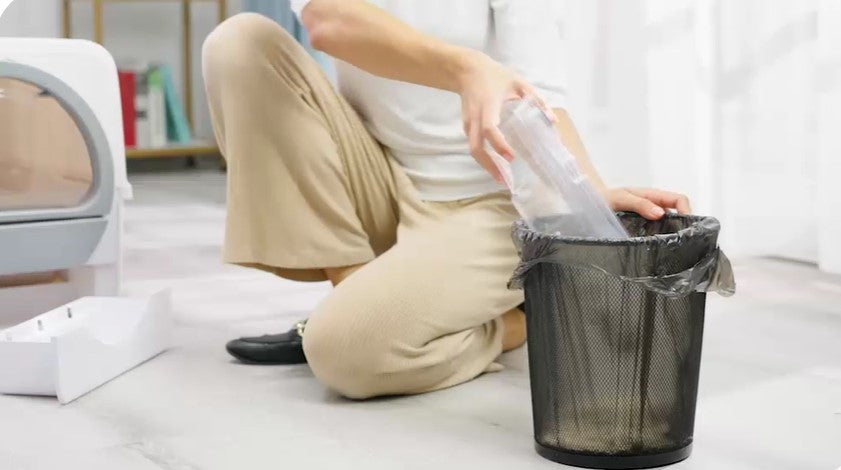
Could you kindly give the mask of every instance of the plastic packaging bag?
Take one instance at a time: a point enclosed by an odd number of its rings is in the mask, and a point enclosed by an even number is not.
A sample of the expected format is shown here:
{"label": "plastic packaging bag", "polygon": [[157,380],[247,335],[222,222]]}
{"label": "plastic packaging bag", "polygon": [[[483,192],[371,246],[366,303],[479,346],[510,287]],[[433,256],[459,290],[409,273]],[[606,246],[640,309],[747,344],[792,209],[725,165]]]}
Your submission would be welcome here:
{"label": "plastic packaging bag", "polygon": [[493,151],[489,151],[510,190],[513,203],[530,228],[541,233],[577,237],[623,239],[628,236],[616,216],[579,168],[573,155],[564,147],[556,130],[540,108],[528,100],[520,100],[509,106],[505,111],[500,129],[515,152],[513,162],[507,161]]}

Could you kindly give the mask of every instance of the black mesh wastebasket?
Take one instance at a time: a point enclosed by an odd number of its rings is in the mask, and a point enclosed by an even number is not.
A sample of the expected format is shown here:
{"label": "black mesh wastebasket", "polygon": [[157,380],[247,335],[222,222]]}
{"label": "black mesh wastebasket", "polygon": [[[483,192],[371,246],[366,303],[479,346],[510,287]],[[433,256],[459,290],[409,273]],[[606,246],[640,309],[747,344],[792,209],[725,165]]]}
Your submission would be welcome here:
{"label": "black mesh wastebasket", "polygon": [[522,259],[509,287],[525,289],[534,430],[537,450],[543,457],[566,464],[595,468],[641,468],[664,465],[685,459],[691,451],[704,319],[706,291],[715,291],[730,296],[735,287],[729,261],[717,248],[718,220],[707,217],[668,215],[660,221],[647,221],[636,215],[620,213],[620,218],[632,238],[625,240],[598,240],[545,235],[529,230],[522,221],[514,225],[513,235]]}

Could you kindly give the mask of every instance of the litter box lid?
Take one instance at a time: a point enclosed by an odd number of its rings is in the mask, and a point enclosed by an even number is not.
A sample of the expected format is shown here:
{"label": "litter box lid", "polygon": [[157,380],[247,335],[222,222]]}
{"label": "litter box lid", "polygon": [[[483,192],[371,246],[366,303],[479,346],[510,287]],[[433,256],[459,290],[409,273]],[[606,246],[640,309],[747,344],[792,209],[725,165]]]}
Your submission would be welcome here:
{"label": "litter box lid", "polygon": [[0,275],[65,269],[84,264],[95,250],[107,227],[107,215],[112,211],[115,195],[114,155],[107,136],[95,112],[73,87],[59,77],[37,66],[0,57],[0,246],[5,247],[0,265]]}
{"label": "litter box lid", "polygon": [[62,221],[106,216],[110,212],[114,197],[114,175],[113,162],[105,133],[91,108],[77,92],[59,78],[34,66],[17,62],[0,60],[0,226],[29,222]]}

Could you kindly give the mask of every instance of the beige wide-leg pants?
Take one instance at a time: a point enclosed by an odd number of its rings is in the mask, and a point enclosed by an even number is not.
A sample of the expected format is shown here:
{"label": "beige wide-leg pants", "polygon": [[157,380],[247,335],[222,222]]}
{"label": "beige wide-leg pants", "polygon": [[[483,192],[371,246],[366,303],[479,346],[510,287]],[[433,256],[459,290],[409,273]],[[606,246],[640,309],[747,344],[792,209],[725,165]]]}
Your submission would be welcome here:
{"label": "beige wide-leg pants", "polygon": [[357,114],[333,88],[315,62],[279,25],[257,14],[240,14],[222,23],[204,44],[204,74],[215,133],[228,164],[228,208],[224,257],[227,262],[260,268],[290,279],[306,281],[326,280],[321,269],[368,263],[337,286],[310,316],[304,336],[304,349],[313,373],[321,382],[350,398],[427,392],[465,382],[490,369],[501,350],[501,314],[522,303],[522,292],[508,291],[505,285],[518,260],[509,233],[516,213],[504,192],[451,202],[426,202],[420,199],[406,175],[367,132]]}

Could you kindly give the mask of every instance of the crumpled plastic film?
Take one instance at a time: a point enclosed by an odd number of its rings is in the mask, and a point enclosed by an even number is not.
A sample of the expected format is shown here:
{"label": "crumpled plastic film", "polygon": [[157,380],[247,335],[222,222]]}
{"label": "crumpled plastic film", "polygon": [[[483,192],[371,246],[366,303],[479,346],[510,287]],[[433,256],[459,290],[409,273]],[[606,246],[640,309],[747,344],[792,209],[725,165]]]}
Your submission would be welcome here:
{"label": "crumpled plastic film", "polygon": [[682,297],[694,292],[716,292],[723,296],[735,294],[735,282],[730,261],[715,244],[720,226],[717,218],[668,214],[660,220],[650,221],[631,213],[620,213],[619,218],[631,238],[625,239],[595,239],[543,234],[532,230],[521,220],[513,225],[512,237],[520,255],[521,261],[509,282],[509,289],[523,288],[526,275],[537,264],[548,263],[589,267],[628,282],[642,285],[649,290],[668,297]]}
{"label": "crumpled plastic film", "polygon": [[511,201],[530,228],[543,233],[559,233],[565,236],[581,236],[624,239],[628,236],[608,204],[581,170],[574,156],[564,145],[557,130],[541,109],[530,98],[509,103],[504,109],[500,129],[513,150],[514,158],[510,163],[498,155],[488,145],[488,151],[511,192]]}

